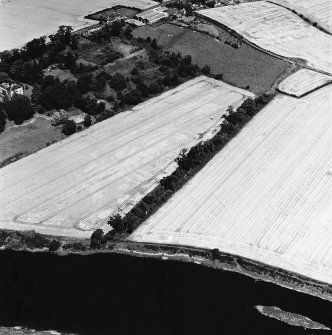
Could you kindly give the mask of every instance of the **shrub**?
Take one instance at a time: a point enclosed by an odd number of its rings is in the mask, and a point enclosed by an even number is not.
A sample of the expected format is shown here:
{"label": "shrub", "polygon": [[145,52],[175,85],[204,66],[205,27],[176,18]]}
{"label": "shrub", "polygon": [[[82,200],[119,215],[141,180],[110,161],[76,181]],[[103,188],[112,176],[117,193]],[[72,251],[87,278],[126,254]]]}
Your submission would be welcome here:
{"label": "shrub", "polygon": [[52,240],[49,245],[48,248],[50,252],[54,252],[54,251],[58,250],[61,245],[61,243],[57,240]]}
{"label": "shrub", "polygon": [[76,131],[76,123],[72,120],[67,120],[63,126],[62,131],[64,134],[68,136],[74,134]]}

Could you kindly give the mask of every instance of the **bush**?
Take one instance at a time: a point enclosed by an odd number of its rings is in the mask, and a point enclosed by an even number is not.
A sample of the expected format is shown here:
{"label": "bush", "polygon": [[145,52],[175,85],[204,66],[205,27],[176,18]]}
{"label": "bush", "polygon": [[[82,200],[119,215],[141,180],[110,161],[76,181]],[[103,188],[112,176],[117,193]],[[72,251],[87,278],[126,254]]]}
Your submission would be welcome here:
{"label": "bush", "polygon": [[64,134],[68,136],[74,134],[76,131],[76,123],[72,120],[67,120],[63,126],[62,131]]}
{"label": "bush", "polygon": [[211,71],[210,67],[207,65],[205,65],[202,69],[202,73],[205,75],[209,75]]}
{"label": "bush", "polygon": [[14,121],[16,125],[17,124],[21,124],[26,120],[30,119],[33,116],[34,112],[29,99],[26,96],[22,95],[16,95],[10,100],[4,103],[4,107],[7,114],[8,119]]}
{"label": "bush", "polygon": [[90,115],[88,113],[86,116],[85,114],[84,120],[84,124],[83,122],[84,127],[90,127],[92,123],[92,120]]}
{"label": "bush", "polygon": [[58,250],[61,245],[61,243],[57,240],[52,240],[49,245],[48,248],[50,252],[54,252],[54,251]]}
{"label": "bush", "polygon": [[93,249],[99,249],[101,247],[103,238],[104,237],[104,233],[102,229],[98,229],[92,233],[90,240],[90,247]]}
{"label": "bush", "polygon": [[109,81],[109,83],[110,87],[118,91],[120,91],[124,90],[127,86],[126,78],[120,73],[115,73]]}

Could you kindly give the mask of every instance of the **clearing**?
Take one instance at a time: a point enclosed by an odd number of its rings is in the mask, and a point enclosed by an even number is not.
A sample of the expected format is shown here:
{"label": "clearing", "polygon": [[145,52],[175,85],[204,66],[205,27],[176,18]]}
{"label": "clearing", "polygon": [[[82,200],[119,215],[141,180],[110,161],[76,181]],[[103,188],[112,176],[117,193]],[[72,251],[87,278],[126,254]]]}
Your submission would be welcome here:
{"label": "clearing", "polygon": [[0,136],[0,163],[13,157],[20,155],[28,155],[46,146],[50,143],[56,142],[65,137],[61,131],[61,127],[55,127],[51,125],[50,119],[43,116],[36,116],[21,125],[16,125],[12,122],[7,121],[6,129]]}
{"label": "clearing", "polygon": [[306,94],[307,94],[319,88],[332,82],[332,76],[330,76],[306,69],[301,69],[296,72],[288,77],[279,84],[278,90],[282,92],[299,98]]}
{"label": "clearing", "polygon": [[156,39],[158,44],[165,50],[180,52],[183,56],[191,54],[193,62],[200,66],[209,65],[213,74],[223,74],[223,80],[238,87],[246,88],[255,93],[259,94],[268,91],[279,77],[291,66],[288,62],[266,54],[246,44],[242,44],[238,49],[236,49],[224,43],[224,40],[235,41],[237,40],[226,32],[222,33],[220,28],[219,37],[223,40],[221,41],[202,33],[186,28],[171,24],[164,24],[156,26],[145,26],[137,28],[133,31],[134,37],[140,37],[145,38],[149,36]]}
{"label": "clearing", "polygon": [[0,220],[0,228],[25,230],[32,229],[45,234],[82,237],[90,237],[91,231],[104,225],[109,216],[119,210],[127,211],[139,200],[152,189],[161,178],[173,171],[176,166],[174,160],[182,149],[190,147],[202,139],[212,136],[219,126],[221,118],[229,105],[239,106],[245,98],[253,94],[210,78],[198,77],[183,84],[161,95],[136,106],[132,111],[124,112],[38,152],[0,169],[0,183],[1,187],[0,200],[1,205]]}
{"label": "clearing", "polygon": [[332,37],[309,24],[287,9],[272,3],[261,1],[245,3],[233,6],[227,6],[199,11],[199,13],[205,17],[229,27],[245,37],[249,41],[264,49],[287,58],[296,58],[306,62],[309,67],[329,73],[331,73],[332,63]]}
{"label": "clearing", "polygon": [[252,259],[256,261],[287,270],[332,285],[332,153],[330,146],[332,139],[332,88],[327,86],[300,99],[279,95],[248,123],[236,137],[163,206],[130,236],[131,240],[141,242],[183,245],[210,249],[217,248],[221,251]]}

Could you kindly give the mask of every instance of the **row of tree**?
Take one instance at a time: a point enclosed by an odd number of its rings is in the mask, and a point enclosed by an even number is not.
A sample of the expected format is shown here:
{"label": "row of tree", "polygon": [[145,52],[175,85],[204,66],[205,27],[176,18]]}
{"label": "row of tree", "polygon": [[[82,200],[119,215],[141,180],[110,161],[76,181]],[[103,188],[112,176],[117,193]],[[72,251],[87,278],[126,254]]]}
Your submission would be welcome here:
{"label": "row of tree", "polygon": [[[177,190],[190,178],[196,173],[217,153],[222,149],[231,138],[235,136],[242,127],[274,97],[270,95],[263,95],[254,99],[247,98],[235,112],[232,108],[228,108],[228,114],[224,114],[224,120],[221,125],[219,131],[210,139],[204,142],[201,142],[194,146],[187,152],[183,151],[176,160],[178,166],[172,174],[162,179],[157,187],[148,194],[123,217],[118,214],[109,218],[108,223],[113,229],[112,234],[104,235],[99,231],[97,234],[100,238],[99,243],[93,243],[94,247],[99,246],[107,240],[107,237],[112,237],[116,234],[120,235],[133,232],[136,228],[164,203]],[[91,237],[96,238],[96,233]]]}

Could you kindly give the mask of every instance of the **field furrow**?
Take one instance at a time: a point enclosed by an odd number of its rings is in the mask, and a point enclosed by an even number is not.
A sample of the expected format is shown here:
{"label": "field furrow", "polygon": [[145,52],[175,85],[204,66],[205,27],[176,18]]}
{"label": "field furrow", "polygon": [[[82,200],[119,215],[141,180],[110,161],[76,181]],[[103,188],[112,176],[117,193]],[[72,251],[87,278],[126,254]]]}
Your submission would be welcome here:
{"label": "field furrow", "polygon": [[34,229],[40,232],[55,235],[81,236],[85,237],[90,235],[91,231],[105,224],[105,220],[114,212],[119,211],[125,212],[154,187],[161,178],[174,170],[176,166],[175,159],[182,149],[189,148],[203,138],[211,137],[214,131],[219,127],[220,119],[229,105],[238,106],[247,97],[254,94],[206,77],[199,77],[135,107],[132,111],[124,112],[106,121],[99,123],[88,129],[7,166],[0,170],[0,183],[1,187],[0,198],[0,228],[19,229]]}
{"label": "field furrow", "polygon": [[332,124],[332,88],[327,86],[300,99],[279,95],[269,104],[218,154],[195,176],[162,207],[130,236],[130,240],[152,243],[168,243],[213,249],[218,248],[222,251],[249,258],[294,272],[318,280],[332,284],[332,255],[331,251],[332,221]]}
{"label": "field furrow", "polygon": [[332,36],[325,33],[319,30],[296,15],[289,10],[275,4],[263,1],[255,1],[257,2],[244,3],[233,6],[226,6],[198,11],[201,15],[227,26],[243,36],[249,41],[266,50],[285,57],[292,58],[297,58],[305,61],[309,67],[331,74],[332,64]]}

